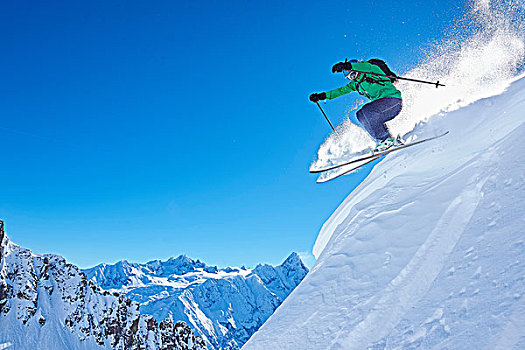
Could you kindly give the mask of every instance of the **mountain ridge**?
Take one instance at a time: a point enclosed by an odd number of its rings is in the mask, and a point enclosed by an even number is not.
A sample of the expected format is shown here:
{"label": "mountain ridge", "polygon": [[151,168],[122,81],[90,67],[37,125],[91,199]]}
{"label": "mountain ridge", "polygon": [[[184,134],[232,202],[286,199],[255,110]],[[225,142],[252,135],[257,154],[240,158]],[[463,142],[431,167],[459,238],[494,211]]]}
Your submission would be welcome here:
{"label": "mountain ridge", "polygon": [[281,265],[275,267],[267,264],[259,264],[252,269],[244,267],[225,267],[209,266],[201,261],[182,255],[164,260],[154,260],[144,263],[131,263],[123,260],[113,264],[101,264],[84,270],[88,279],[108,291],[122,293],[140,303],[142,312],[152,315],[156,319],[162,319],[166,317],[182,320],[191,326],[202,337],[210,349],[239,349],[244,343],[264,322],[301,281],[308,271],[297,253],[291,253]]}
{"label": "mountain ridge", "polygon": [[103,291],[93,283],[88,281],[79,268],[66,262],[65,258],[55,254],[38,255],[11,242],[5,233],[3,221],[0,221],[0,343],[7,344],[17,349],[65,349],[70,350],[83,349],[137,349],[160,350],[177,349],[198,350],[207,349],[202,339],[194,336],[190,328],[186,323],[167,318],[158,322],[152,316],[140,314],[138,304],[120,294]]}

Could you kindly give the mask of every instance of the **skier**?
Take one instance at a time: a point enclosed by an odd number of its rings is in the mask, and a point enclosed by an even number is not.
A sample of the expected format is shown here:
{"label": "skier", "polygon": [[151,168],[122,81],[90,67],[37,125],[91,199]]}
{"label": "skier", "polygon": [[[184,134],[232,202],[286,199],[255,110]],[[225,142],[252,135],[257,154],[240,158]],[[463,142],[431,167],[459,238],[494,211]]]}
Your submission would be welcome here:
{"label": "skier", "polygon": [[[342,87],[330,91],[318,93],[314,93],[310,95],[310,101],[315,102],[326,99],[330,100],[348,93],[355,91],[371,100],[371,101],[363,106],[356,114],[357,118],[363,127],[377,143],[377,145],[373,152],[381,152],[393,146],[401,143],[400,139],[394,139],[384,123],[396,117],[400,112],[402,108],[401,92],[392,84],[395,79],[373,74],[376,73],[383,75],[394,75],[388,68],[384,62],[376,59],[368,61],[363,61],[353,60],[336,63],[332,68],[332,73],[342,72],[346,78],[351,82]],[[382,68],[376,63],[380,63]]]}

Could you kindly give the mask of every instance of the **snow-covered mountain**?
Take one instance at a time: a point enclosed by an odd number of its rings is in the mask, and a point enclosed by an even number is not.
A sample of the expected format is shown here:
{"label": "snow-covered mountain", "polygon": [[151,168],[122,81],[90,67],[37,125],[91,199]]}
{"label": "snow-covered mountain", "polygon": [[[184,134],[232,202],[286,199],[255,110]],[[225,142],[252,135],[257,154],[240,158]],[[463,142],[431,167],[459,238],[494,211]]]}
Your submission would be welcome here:
{"label": "snow-covered mountain", "polygon": [[119,349],[126,350],[130,349],[167,350],[179,349],[190,350],[207,349],[202,339],[194,336],[189,326],[183,322],[175,322],[170,318],[157,322],[152,316],[139,314],[139,304],[119,294],[103,291],[92,282],[88,282],[85,275],[75,266],[67,263],[60,255],[37,255],[11,242],[5,234],[2,221],[0,221],[0,348],[70,350]]}
{"label": "snow-covered mountain", "polygon": [[158,320],[168,317],[186,322],[203,337],[210,349],[239,349],[248,339],[266,320],[305,276],[308,271],[297,254],[293,253],[279,266],[259,265],[253,269],[241,268],[231,268],[219,269],[215,266],[207,266],[198,260],[193,260],[183,255],[164,261],[157,260],[142,264],[121,261],[113,265],[102,264],[90,269],[84,270],[89,281],[108,291],[122,293],[140,304],[140,312],[151,315]]}
{"label": "snow-covered mountain", "polygon": [[523,151],[525,136],[525,76],[516,79],[499,95],[482,99],[449,113],[441,113],[415,129],[412,134],[422,138],[450,129],[450,134],[438,140],[388,155],[346,199],[323,226],[314,247],[314,253],[318,258],[310,273],[261,328],[244,346],[243,350],[266,349],[525,349],[525,155]]}

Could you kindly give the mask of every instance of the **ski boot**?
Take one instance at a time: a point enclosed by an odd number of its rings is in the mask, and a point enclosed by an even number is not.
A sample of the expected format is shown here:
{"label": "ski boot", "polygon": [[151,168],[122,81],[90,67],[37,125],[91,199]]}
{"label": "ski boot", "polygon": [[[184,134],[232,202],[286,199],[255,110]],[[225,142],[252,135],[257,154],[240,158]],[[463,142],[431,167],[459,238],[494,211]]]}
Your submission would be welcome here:
{"label": "ski boot", "polygon": [[396,147],[403,146],[405,143],[403,139],[402,139],[400,135],[397,135],[397,136],[394,141],[394,146]]}
{"label": "ski boot", "polygon": [[387,150],[395,145],[395,141],[397,141],[392,137],[390,137],[378,143],[375,148],[373,152],[374,153],[379,153]]}

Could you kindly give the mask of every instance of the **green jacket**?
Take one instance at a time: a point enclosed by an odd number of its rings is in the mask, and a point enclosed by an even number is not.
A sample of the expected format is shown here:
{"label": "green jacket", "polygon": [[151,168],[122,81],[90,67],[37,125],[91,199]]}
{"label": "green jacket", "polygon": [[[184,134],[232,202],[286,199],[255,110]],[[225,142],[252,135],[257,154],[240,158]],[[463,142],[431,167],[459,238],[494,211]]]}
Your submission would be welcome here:
{"label": "green jacket", "polygon": [[[366,80],[364,74],[362,74],[355,80],[353,80],[348,84],[342,87],[326,92],[326,98],[330,100],[348,93],[355,91],[373,101],[383,98],[401,98],[401,94],[391,82],[389,78],[384,77],[371,74],[367,74],[366,77],[376,80],[379,83],[373,83]],[[374,73],[385,74],[378,66],[367,62],[359,62],[355,63],[351,63],[353,69],[360,71]]]}

